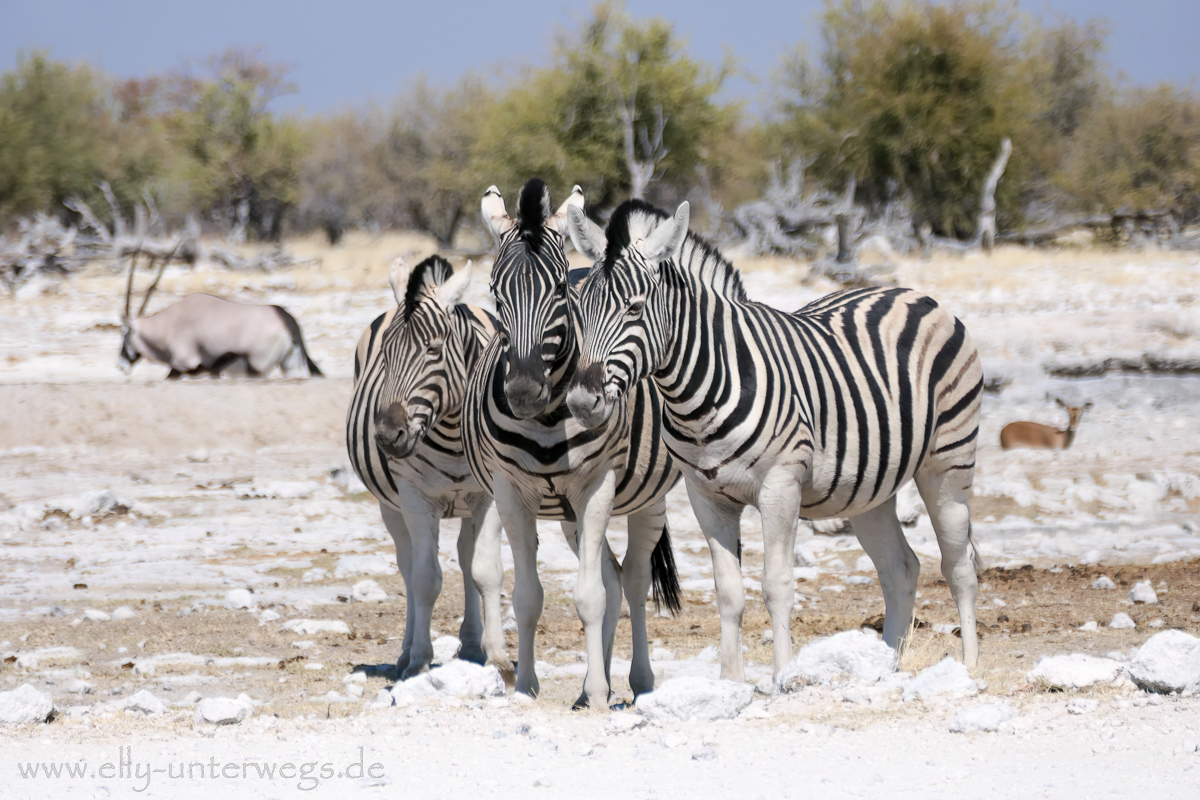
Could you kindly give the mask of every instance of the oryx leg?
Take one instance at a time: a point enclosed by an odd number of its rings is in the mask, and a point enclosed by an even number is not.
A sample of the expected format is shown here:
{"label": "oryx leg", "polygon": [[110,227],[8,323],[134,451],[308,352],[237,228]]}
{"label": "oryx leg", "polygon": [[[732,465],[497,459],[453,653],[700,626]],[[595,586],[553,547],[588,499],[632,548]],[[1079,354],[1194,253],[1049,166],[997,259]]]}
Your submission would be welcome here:
{"label": "oryx leg", "polygon": [[411,539],[401,513],[385,504],[380,503],[380,509],[384,524],[393,539],[397,556],[397,562],[405,587],[406,622],[403,636],[401,653],[396,666],[398,677],[409,665],[414,628],[414,607],[411,601],[411,585],[413,560]]}
{"label": "oryx leg", "polygon": [[589,667],[583,685],[588,707],[606,709],[610,692],[609,663],[614,633],[606,631],[606,617],[611,607],[610,599],[615,593],[615,609],[619,615],[621,593],[619,581],[615,582],[615,592],[606,591],[604,573],[606,566],[612,564],[611,552],[608,547],[606,535],[615,494],[616,472],[610,469],[604,471],[578,505],[581,509],[579,529],[579,565],[575,594],[576,608],[584,629]]}
{"label": "oryx leg", "polygon": [[501,535],[502,527],[499,513],[490,497],[484,496],[473,503],[472,512],[477,524],[473,557],[471,563],[471,577],[482,598],[483,614],[482,648],[486,656],[486,662],[497,667],[507,685],[512,686],[515,681],[515,671],[511,660],[507,654],[502,626],[501,594],[503,578],[503,565],[501,555]]}
{"label": "oryx leg", "polygon": [[648,643],[646,606],[652,580],[651,567],[651,556],[661,537],[666,523],[666,505],[665,500],[628,517],[628,547],[622,566],[622,582],[629,609],[632,634],[632,654],[629,682],[635,697],[654,690],[654,675],[651,667]]}
{"label": "oryx leg", "polygon": [[938,465],[924,465],[915,477],[918,489],[929,513],[941,551],[941,571],[948,584],[959,613],[964,663],[972,671],[978,664],[978,641],[975,604],[977,594],[976,551],[970,537],[971,530],[968,497],[973,475],[971,471],[953,469],[938,473]]}
{"label": "oryx leg", "polygon": [[482,646],[482,636],[483,626],[481,614],[481,596],[472,576],[472,565],[476,541],[475,523],[473,517],[464,517],[461,522],[457,545],[459,564],[463,574],[464,611],[462,624],[459,632],[460,648],[456,657],[483,665],[487,659]]}
{"label": "oryx leg", "polygon": [[518,658],[515,690],[533,697],[537,697],[540,687],[535,671],[536,631],[544,605],[544,593],[537,571],[537,555],[536,504],[532,510],[519,490],[505,474],[497,470],[493,478],[494,500],[508,538],[514,561],[514,579],[513,605],[518,629]]}
{"label": "oryx leg", "polygon": [[912,617],[921,563],[906,541],[896,514],[896,498],[894,496],[878,506],[851,519],[850,524],[858,540],[876,568],[885,603],[883,641],[898,651],[905,642]]}
{"label": "oryx leg", "polygon": [[721,624],[720,677],[726,680],[741,681],[745,679],[742,652],[742,622],[745,605],[745,593],[739,556],[740,528],[740,516],[744,507],[711,498],[693,485],[692,481],[685,476],[690,502],[710,549]]}
{"label": "oryx leg", "polygon": [[762,522],[764,547],[763,596],[771,621],[773,636],[774,661],[773,678],[777,681],[780,674],[792,657],[791,632],[791,617],[795,602],[794,573],[796,527],[800,509],[803,472],[798,475],[796,469],[779,468],[768,472],[759,490],[758,505]]}
{"label": "oryx leg", "polygon": [[406,680],[427,670],[433,659],[433,649],[430,633],[433,608],[442,588],[442,571],[438,557],[439,517],[425,508],[423,503],[411,501],[403,503],[405,521],[412,540],[412,576],[409,588],[409,603],[414,608],[413,623],[414,630],[409,664],[401,674],[401,680]]}
{"label": "oryx leg", "polygon": [[[619,620],[622,596],[621,572],[606,536],[603,543],[602,578],[605,594],[605,611],[602,631],[604,646],[605,679],[611,687],[611,663],[614,647],[616,630]],[[566,541],[578,559],[580,555],[577,523],[562,522],[561,527]],[[574,705],[575,709],[588,706],[586,684]]]}

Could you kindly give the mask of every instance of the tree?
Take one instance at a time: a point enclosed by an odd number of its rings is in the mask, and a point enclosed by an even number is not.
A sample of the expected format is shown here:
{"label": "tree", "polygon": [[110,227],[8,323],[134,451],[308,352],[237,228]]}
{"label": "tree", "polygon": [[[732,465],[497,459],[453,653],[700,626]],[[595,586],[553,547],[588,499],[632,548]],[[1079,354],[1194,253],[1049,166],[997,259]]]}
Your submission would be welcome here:
{"label": "tree", "polygon": [[1017,17],[1006,8],[983,0],[943,3],[925,0],[828,0],[823,18],[824,50],[817,66],[801,51],[789,63],[780,130],[792,149],[813,156],[812,172],[834,186],[856,181],[858,200],[877,210],[893,199],[908,198],[916,224],[928,223],[941,236],[968,237],[975,234],[983,184],[1004,138],[1011,137],[1015,152],[996,197],[1000,213],[1014,218],[1029,164],[1025,154],[1035,136],[1036,123],[1044,108],[1017,29]]}
{"label": "tree", "polygon": [[192,196],[213,220],[238,230],[250,225],[264,237],[276,239],[281,235],[283,214],[297,200],[298,169],[303,143],[298,126],[290,119],[277,117],[267,108],[273,100],[293,91],[284,66],[262,62],[254,52],[232,49],[210,60],[208,78],[182,74],[173,78],[173,109],[168,123],[171,136],[187,157],[185,173]]}
{"label": "tree", "polygon": [[644,196],[655,181],[662,181],[684,189],[698,179],[696,168],[713,156],[713,133],[726,133],[737,116],[737,107],[721,106],[714,99],[731,68],[712,69],[686,56],[671,24],[661,19],[638,21],[626,15],[618,4],[597,4],[578,35],[560,35],[552,66],[530,72],[501,101],[481,141],[476,162],[502,173],[510,186],[536,174],[566,190],[575,182],[584,186],[592,209],[613,204],[623,195]]}
{"label": "tree", "polygon": [[28,215],[38,211],[62,212],[62,200],[74,195],[96,196],[95,183],[104,177],[103,168],[111,125],[102,78],[87,66],[71,66],[51,60],[46,53],[36,52],[29,57],[21,57],[15,70],[4,74],[0,84],[0,215]]}
{"label": "tree", "polygon": [[348,112],[329,117],[314,119],[305,126],[308,145],[300,167],[298,199],[296,209],[297,222],[302,229],[320,228],[326,233],[331,244],[337,245],[346,230],[356,226],[392,222],[385,208],[389,205],[388,184],[378,168],[379,152],[383,145],[383,125],[377,114]]}

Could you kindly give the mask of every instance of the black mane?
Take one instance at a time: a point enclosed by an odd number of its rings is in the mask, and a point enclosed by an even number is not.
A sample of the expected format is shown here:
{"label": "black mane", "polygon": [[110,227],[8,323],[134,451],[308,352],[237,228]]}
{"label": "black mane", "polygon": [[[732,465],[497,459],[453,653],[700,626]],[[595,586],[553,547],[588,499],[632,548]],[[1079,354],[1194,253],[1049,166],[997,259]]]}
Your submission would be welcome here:
{"label": "black mane", "polygon": [[433,288],[445,282],[453,273],[453,269],[447,260],[438,255],[432,255],[420,262],[410,273],[405,293],[403,313],[405,321],[409,320],[419,304],[421,295]]}
{"label": "black mane", "polygon": [[632,243],[631,233],[629,229],[631,218],[635,213],[664,219],[668,218],[667,214],[644,200],[638,199],[629,199],[620,204],[612,214],[606,230],[606,247],[603,265],[606,270],[611,270],[621,252]]}
{"label": "black mane", "polygon": [[518,217],[519,235],[535,253],[539,252],[544,239],[545,221],[551,214],[549,191],[544,181],[539,178],[532,178],[525,183],[521,190],[518,203]]}

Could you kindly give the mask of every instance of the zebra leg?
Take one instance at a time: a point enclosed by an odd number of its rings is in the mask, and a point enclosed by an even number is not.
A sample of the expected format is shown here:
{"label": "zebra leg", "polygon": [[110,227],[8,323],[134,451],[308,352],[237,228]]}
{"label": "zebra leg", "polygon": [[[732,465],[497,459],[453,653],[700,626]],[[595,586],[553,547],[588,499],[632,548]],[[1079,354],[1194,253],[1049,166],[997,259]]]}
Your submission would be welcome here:
{"label": "zebra leg", "polygon": [[576,608],[584,629],[588,660],[588,669],[584,684],[587,705],[592,708],[607,708],[610,691],[609,668],[616,620],[620,607],[621,592],[619,580],[610,582],[609,588],[605,586],[605,569],[613,564],[612,554],[607,545],[607,530],[615,494],[616,470],[609,469],[604,471],[580,505],[579,556],[580,560],[575,594]]}
{"label": "zebra leg", "polygon": [[513,594],[513,603],[518,629],[518,656],[515,691],[535,697],[541,689],[535,670],[536,631],[544,606],[544,593],[537,571],[537,549],[536,510],[530,510],[519,490],[505,474],[497,470],[493,478],[494,499],[505,529],[513,555],[515,584]]}
{"label": "zebra leg", "polygon": [[463,620],[459,633],[460,647],[457,658],[480,664],[487,663],[482,643],[481,595],[472,577],[471,571],[476,539],[475,523],[473,517],[464,517],[461,522],[457,546],[460,567],[463,574],[464,607]]}
{"label": "zebra leg", "polygon": [[745,605],[745,590],[742,577],[739,553],[741,507],[710,498],[693,485],[692,481],[685,475],[690,503],[708,543],[712,560],[721,624],[721,678],[740,682],[745,680],[742,652],[742,622]]}
{"label": "zebra leg", "polygon": [[947,582],[959,612],[964,664],[971,670],[976,668],[978,661],[978,641],[975,604],[977,592],[976,551],[970,535],[971,531],[968,498],[973,475],[971,471],[951,469],[940,473],[935,472],[936,467],[931,466],[919,472],[915,477],[919,492],[930,515],[941,552],[941,571]]}
{"label": "zebra leg", "polygon": [[515,684],[515,669],[507,654],[502,626],[502,616],[500,599],[503,577],[503,566],[501,558],[501,523],[499,513],[489,496],[476,501],[472,509],[477,528],[473,558],[471,564],[471,577],[482,597],[483,607],[483,623],[482,648],[486,655],[486,662],[497,667],[507,686]]}
{"label": "zebra leg", "polygon": [[[611,662],[614,648],[616,627],[619,621],[622,594],[620,570],[617,565],[615,556],[612,552],[606,537],[604,544],[605,559],[602,570],[602,578],[606,595],[606,606],[603,630],[605,653],[605,673],[606,679],[611,687]],[[579,557],[578,527],[576,523],[564,521],[560,524],[565,539],[575,555]],[[588,707],[586,689],[583,689],[573,707],[577,709]]]}
{"label": "zebra leg", "polygon": [[380,509],[384,524],[393,539],[396,550],[398,567],[405,585],[406,620],[401,653],[396,665],[396,675],[397,679],[408,666],[410,660],[413,634],[415,628],[414,607],[411,600],[412,556],[412,545],[406,524],[400,512],[380,502]]}
{"label": "zebra leg", "polygon": [[664,499],[649,508],[628,517],[628,547],[622,567],[622,581],[629,609],[632,632],[632,655],[629,682],[635,696],[653,691],[655,679],[650,663],[646,616],[647,597],[651,586],[651,556],[662,535],[666,520],[665,514],[666,504]]}
{"label": "zebra leg", "polygon": [[878,506],[852,518],[850,522],[856,537],[876,568],[885,603],[883,641],[898,651],[905,642],[912,616],[920,569],[919,560],[906,541],[896,514],[896,498],[893,496]]}
{"label": "zebra leg", "polygon": [[778,681],[779,676],[792,657],[791,620],[795,602],[795,580],[794,573],[796,529],[801,501],[800,487],[804,472],[793,467],[771,470],[765,477],[758,493],[758,507],[762,520],[764,548],[763,597],[772,623],[774,658],[773,678]]}
{"label": "zebra leg", "polygon": [[415,513],[405,513],[405,520],[412,538],[413,552],[412,576],[409,592],[409,603],[414,609],[413,638],[409,664],[401,674],[401,680],[407,680],[427,670],[433,659],[433,651],[430,633],[433,608],[442,587],[442,572],[438,557],[438,540],[440,520],[437,516],[419,507]]}

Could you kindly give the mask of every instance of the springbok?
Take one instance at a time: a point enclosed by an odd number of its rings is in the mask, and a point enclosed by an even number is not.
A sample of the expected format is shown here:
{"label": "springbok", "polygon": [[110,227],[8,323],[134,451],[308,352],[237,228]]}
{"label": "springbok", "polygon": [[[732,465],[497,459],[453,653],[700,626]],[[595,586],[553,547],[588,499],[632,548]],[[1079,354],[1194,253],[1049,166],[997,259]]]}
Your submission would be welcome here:
{"label": "springbok", "polygon": [[[142,316],[163,272],[162,268],[145,294],[136,318],[129,315],[136,259],[136,254],[131,264],[122,319],[123,341],[118,364],[127,375],[142,356],[171,367],[168,378],[201,375],[216,377],[223,373],[265,377],[278,366],[286,377],[319,377],[323,374],[307,353],[298,323],[292,315],[280,306],[242,304],[206,294],[191,294],[151,316]],[[161,263],[164,268],[170,257]]]}
{"label": "springbok", "polygon": [[1007,450],[1015,448],[1042,449],[1068,449],[1072,444],[1078,426],[1084,412],[1090,410],[1093,405],[1090,401],[1080,406],[1071,406],[1059,398],[1055,398],[1056,404],[1068,411],[1069,421],[1065,430],[1059,430],[1049,425],[1028,421],[1016,421],[1005,426],[1000,433],[1000,442],[1002,449]]}

